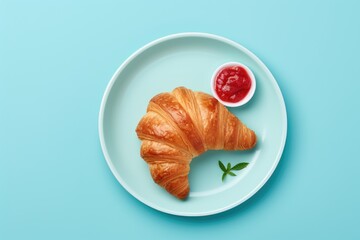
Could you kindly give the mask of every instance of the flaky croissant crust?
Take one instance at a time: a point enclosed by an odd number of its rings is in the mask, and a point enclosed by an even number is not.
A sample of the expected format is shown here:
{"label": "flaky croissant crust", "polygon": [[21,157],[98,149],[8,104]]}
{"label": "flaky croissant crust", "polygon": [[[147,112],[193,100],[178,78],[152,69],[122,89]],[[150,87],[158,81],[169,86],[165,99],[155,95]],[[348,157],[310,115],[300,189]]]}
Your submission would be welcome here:
{"label": "flaky croissant crust", "polygon": [[220,149],[229,150],[245,150],[253,148],[256,143],[256,136],[253,130],[246,127],[243,123],[212,96],[202,92],[195,92],[184,87],[179,87],[170,92],[162,93],[155,96],[150,100],[146,113],[139,122],[136,129],[136,133],[142,142],[140,152],[141,156],[148,164],[153,180],[173,195],[181,199],[187,198],[190,190],[188,178],[191,160],[207,150],[216,150]]}

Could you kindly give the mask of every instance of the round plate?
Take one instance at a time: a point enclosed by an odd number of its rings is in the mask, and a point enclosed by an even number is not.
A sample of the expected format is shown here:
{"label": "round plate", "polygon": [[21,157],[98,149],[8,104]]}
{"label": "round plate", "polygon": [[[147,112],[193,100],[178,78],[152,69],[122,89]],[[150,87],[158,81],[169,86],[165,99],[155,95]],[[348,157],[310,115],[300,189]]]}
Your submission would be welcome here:
{"label": "round plate", "polygon": [[[285,144],[287,129],[287,120],[285,104],[280,90],[273,76],[264,64],[250,51],[238,44],[225,38],[214,35],[202,33],[182,33],[161,38],[146,45],[130,56],[118,69],[109,83],[103,97],[99,115],[99,132],[101,145],[106,161],[115,177],[128,192],[145,204],[157,210],[171,214],[185,216],[201,216],[215,214],[232,208],[240,204],[252,196],[264,185],[275,169],[280,159]],[[135,129],[141,117],[146,113],[146,109],[150,99],[158,93],[172,91],[175,87],[182,86],[198,91],[211,92],[209,83],[214,70],[221,64],[232,61],[240,62],[248,66],[253,72],[257,81],[257,89],[251,101],[242,107],[229,109],[250,128],[256,132],[258,139],[256,147],[249,151],[209,151],[194,159],[191,163],[191,170],[189,175],[190,187],[190,196],[185,200],[179,200],[168,193],[162,188],[153,182],[147,165],[140,155],[140,147],[141,143],[136,134]],[[251,163],[244,169],[236,172],[237,176],[227,176],[225,182],[221,180],[222,172],[218,165],[218,160],[234,165],[240,162],[247,162]]]}

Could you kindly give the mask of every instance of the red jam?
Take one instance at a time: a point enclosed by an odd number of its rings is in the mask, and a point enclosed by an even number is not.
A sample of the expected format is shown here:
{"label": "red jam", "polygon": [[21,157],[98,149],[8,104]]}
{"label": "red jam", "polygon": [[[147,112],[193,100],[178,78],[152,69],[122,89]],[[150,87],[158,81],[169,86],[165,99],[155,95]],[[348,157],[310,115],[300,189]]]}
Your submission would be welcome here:
{"label": "red jam", "polygon": [[248,94],[251,87],[251,79],[249,75],[246,70],[242,67],[237,65],[232,65],[234,66],[229,66],[224,68],[219,71],[215,78],[215,90],[220,99],[226,102],[235,103],[241,101]]}

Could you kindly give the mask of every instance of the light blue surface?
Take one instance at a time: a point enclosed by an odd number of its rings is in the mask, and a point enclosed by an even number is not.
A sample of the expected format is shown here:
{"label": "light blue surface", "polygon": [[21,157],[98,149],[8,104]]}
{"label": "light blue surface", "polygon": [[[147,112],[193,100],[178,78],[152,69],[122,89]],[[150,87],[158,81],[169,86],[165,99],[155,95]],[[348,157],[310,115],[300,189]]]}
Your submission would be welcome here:
{"label": "light blue surface", "polygon": [[[77,3],[70,1],[8,1],[0,0],[0,239],[132,239],[163,238],[183,239],[188,238],[217,239],[231,237],[247,239],[359,239],[360,206],[358,140],[360,133],[359,94],[360,18],[358,1],[297,1],[225,1],[220,4],[214,1],[185,2],[151,1],[142,2],[96,1]],[[202,218],[175,217],[155,211],[136,200],[121,187],[111,173],[102,156],[97,131],[97,119],[101,98],[107,84],[117,67],[134,51],[148,42],[169,34],[187,31],[209,32],[227,37],[242,44],[262,59],[274,75],[283,93],[287,108],[289,126],[287,144],[280,164],[268,183],[252,198],[240,206],[223,214]]]}

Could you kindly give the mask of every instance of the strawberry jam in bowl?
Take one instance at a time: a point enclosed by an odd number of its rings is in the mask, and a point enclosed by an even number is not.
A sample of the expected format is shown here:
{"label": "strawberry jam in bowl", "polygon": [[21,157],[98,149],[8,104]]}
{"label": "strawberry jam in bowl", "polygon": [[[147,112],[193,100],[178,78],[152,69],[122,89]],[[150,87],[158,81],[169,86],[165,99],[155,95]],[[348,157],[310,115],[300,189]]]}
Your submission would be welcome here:
{"label": "strawberry jam in bowl", "polygon": [[248,67],[243,64],[236,62],[229,62],[224,64],[223,64],[216,69],[212,77],[211,82],[211,88],[213,96],[224,105],[230,107],[236,107],[241,106],[245,104],[251,99],[254,94],[256,87],[256,83],[255,78],[252,72]]}

